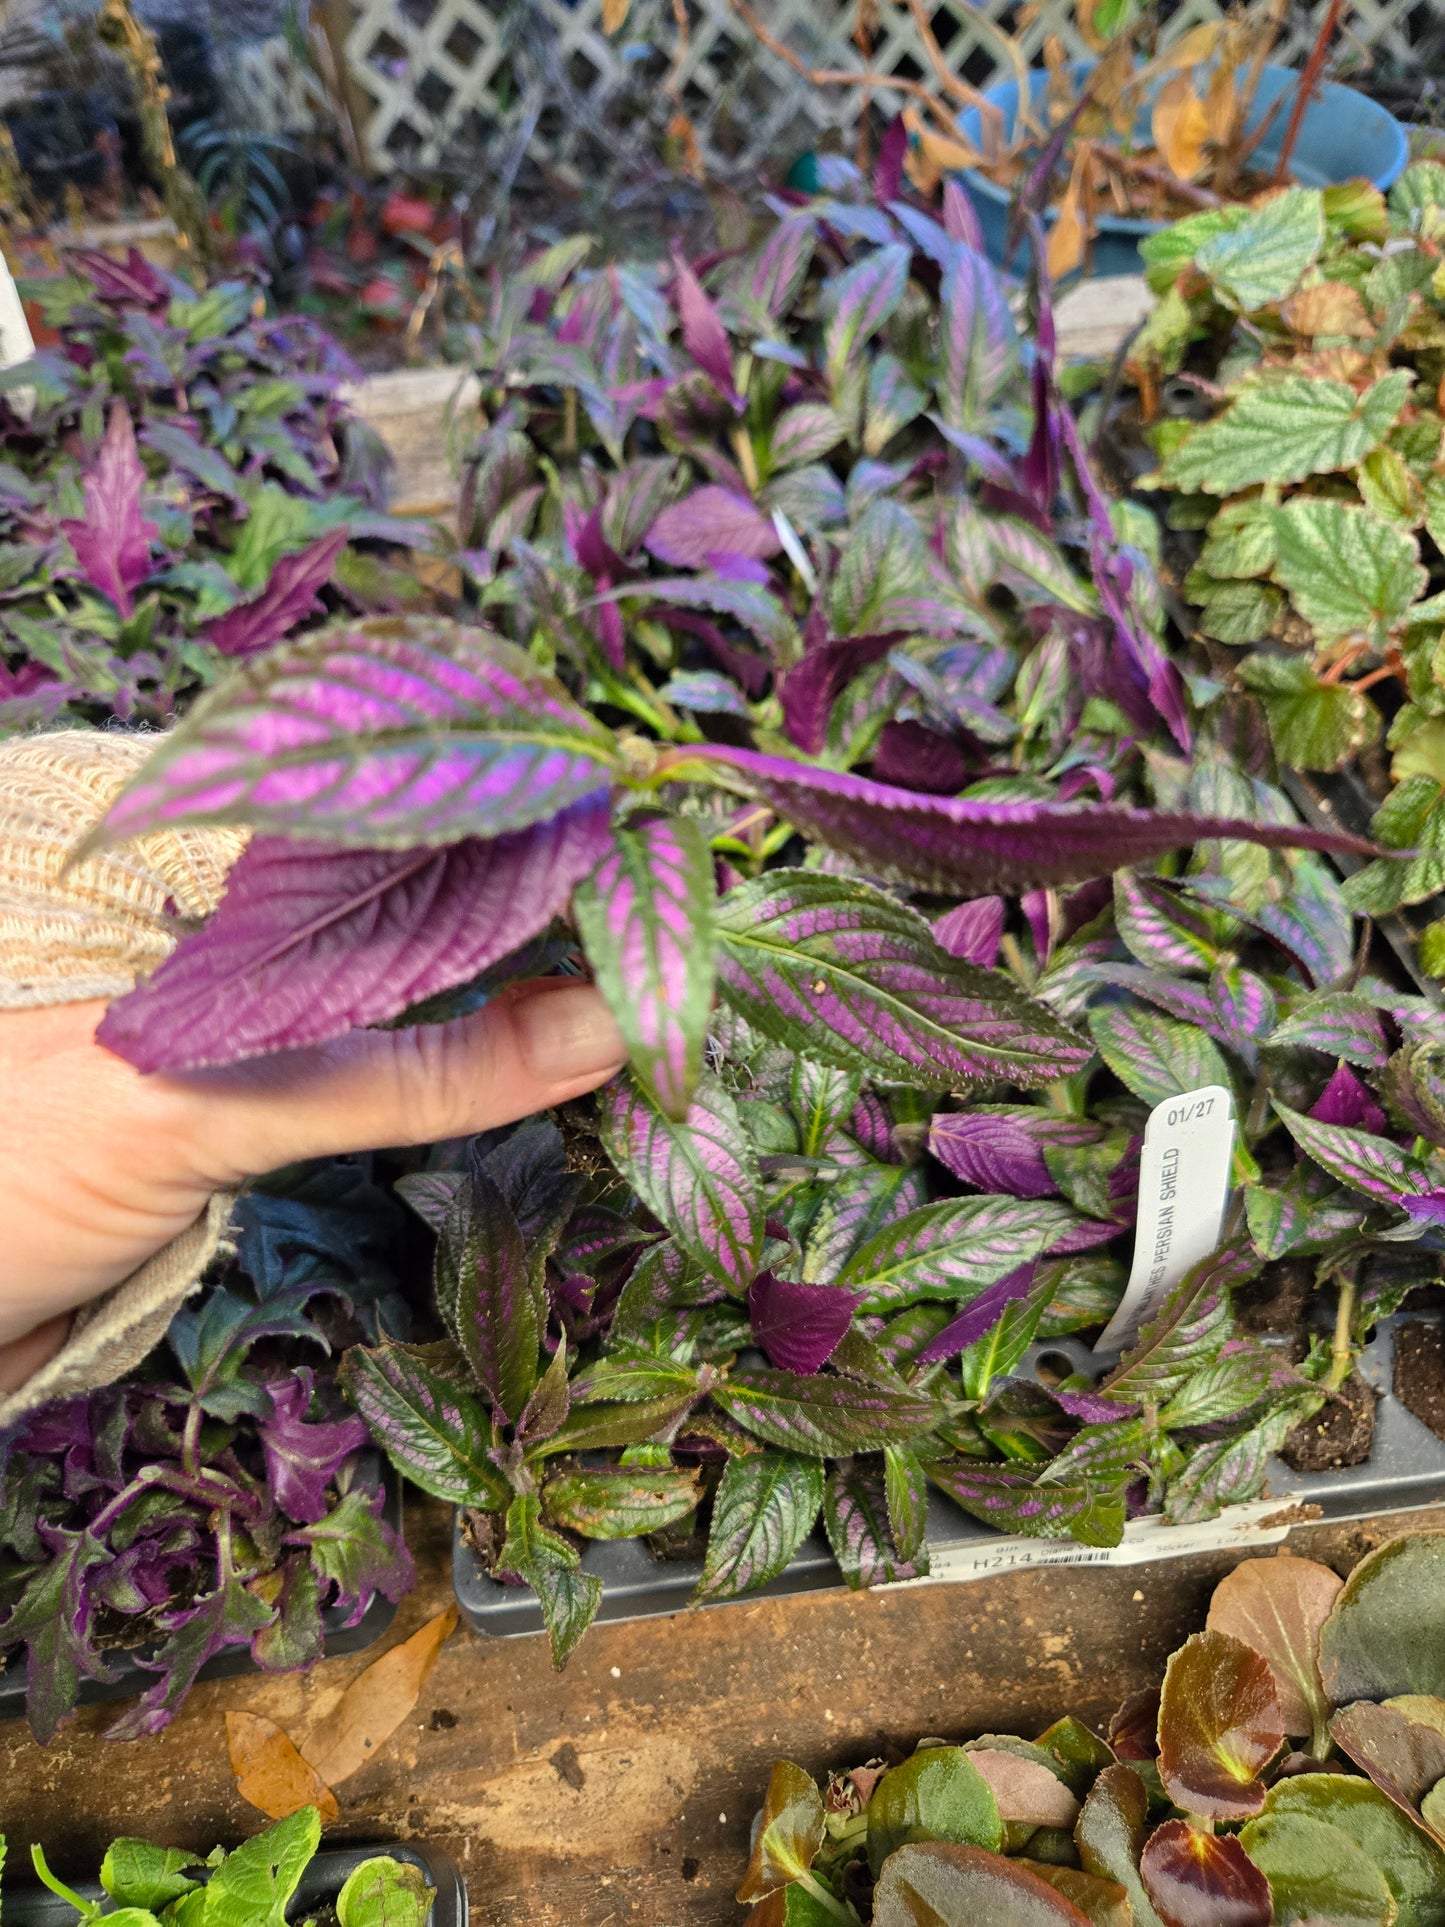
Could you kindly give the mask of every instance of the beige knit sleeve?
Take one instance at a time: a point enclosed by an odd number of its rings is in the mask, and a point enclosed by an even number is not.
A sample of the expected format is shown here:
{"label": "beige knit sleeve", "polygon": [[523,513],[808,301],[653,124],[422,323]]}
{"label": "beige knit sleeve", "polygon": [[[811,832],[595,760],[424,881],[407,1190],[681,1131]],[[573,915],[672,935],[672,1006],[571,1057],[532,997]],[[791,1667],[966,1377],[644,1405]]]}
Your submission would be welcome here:
{"label": "beige knit sleeve", "polygon": [[[0,1011],[118,996],[157,967],[185,931],[214,910],[247,833],[240,830],[163,832],[66,867],[69,854],[96,824],[156,746],[155,735],[77,729],[0,741]],[[136,1366],[163,1336],[171,1317],[224,1245],[233,1196],[216,1196],[201,1219],[131,1277],[79,1312],[66,1347],[15,1393],[0,1402],[0,1427],[56,1397],[71,1396],[114,1382]]]}

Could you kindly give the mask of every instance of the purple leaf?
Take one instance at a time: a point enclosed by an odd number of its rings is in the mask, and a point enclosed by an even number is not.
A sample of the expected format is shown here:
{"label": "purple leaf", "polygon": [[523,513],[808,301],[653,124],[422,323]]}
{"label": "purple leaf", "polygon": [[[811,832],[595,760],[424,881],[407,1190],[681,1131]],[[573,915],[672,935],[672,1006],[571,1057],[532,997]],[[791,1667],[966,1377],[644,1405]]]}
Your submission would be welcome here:
{"label": "purple leaf", "polygon": [[734,385],[730,342],[716,308],[681,253],[674,250],[673,259],[675,274],[673,298],[678,310],[685,349],[735,413],[741,413],[743,402]]}
{"label": "purple leaf", "polygon": [[168,305],[172,291],[164,279],[148,262],[138,248],[133,245],[128,248],[127,260],[121,264],[99,249],[66,249],[65,254],[67,265],[72,266],[89,282],[98,300],[149,310]]}
{"label": "purple leaf", "polygon": [[615,1166],[634,1187],[650,1212],[671,1231],[685,1254],[736,1296],[745,1291],[755,1274],[763,1242],[763,1220],[756,1156],[731,1097],[715,1081],[703,1079],[684,1122],[672,1122],[657,1112],[631,1078],[623,1074],[604,1090],[600,1100],[602,1141]]}
{"label": "purple leaf", "polygon": [[1051,1080],[1083,1066],[1090,1048],[1041,1004],[1019,992],[1009,979],[951,958],[935,943],[924,921],[911,909],[868,885],[805,870],[779,870],[735,887],[719,906],[719,987],[729,1003],[764,1036],[824,1062],[928,1089],[963,1086],[989,1076],[1025,1085]]}
{"label": "purple leaf", "polygon": [[435,1282],[437,1305],[502,1422],[516,1424],[536,1384],[540,1338],[537,1300],[533,1293],[524,1239],[516,1215],[503,1192],[483,1168],[474,1167],[448,1218],[436,1253]]}
{"label": "purple leaf", "polygon": [[275,565],[262,594],[234,608],[204,627],[202,636],[224,654],[242,657],[279,641],[319,607],[319,590],[331,579],[337,557],[348,542],[347,530],[338,528],[298,553],[282,556]]}
{"label": "purple leaf", "polygon": [[715,978],[713,863],[706,832],[695,819],[637,816],[615,832],[596,869],[577,892],[572,913],[599,986],[618,1021],[636,1077],[663,1113],[674,1120],[685,1118],[701,1070]]}
{"label": "purple leaf", "polygon": [[831,1356],[848,1328],[859,1300],[853,1293],[832,1285],[813,1284],[781,1278],[765,1269],[752,1281],[748,1301],[753,1337],[774,1365],[784,1370],[805,1375],[817,1372]]}
{"label": "purple leaf", "polygon": [[951,955],[986,969],[992,969],[996,961],[1005,921],[1006,907],[1003,897],[987,896],[964,902],[934,921],[932,929],[935,940]]}
{"label": "purple leaf", "polygon": [[984,1191],[1026,1198],[1057,1195],[1058,1188],[1043,1159],[1046,1145],[1083,1145],[1097,1140],[1101,1129],[1088,1121],[1055,1117],[1039,1108],[991,1106],[969,1111],[936,1114],[932,1120],[928,1148],[954,1175]]}
{"label": "purple leaf", "polygon": [[59,526],[70,542],[86,580],[112,601],[126,620],[134,613],[133,590],[150,572],[150,544],[160,537],[157,525],[143,518],[140,503],[147,476],[139,457],[129,411],[124,401],[113,402],[107,428],[96,463],[83,477],[86,511],[85,520],[62,520]]}
{"label": "purple leaf", "polygon": [[1186,814],[1170,814],[1111,805],[981,801],[967,798],[928,798],[863,778],[745,749],[710,745],[675,753],[690,771],[708,765],[730,770],[738,788],[773,807],[805,833],[865,864],[870,871],[941,893],[973,894],[1081,882],[1206,839],[1229,838],[1280,847],[1307,847],[1372,855],[1375,846],[1349,834]]}
{"label": "purple leaf", "polygon": [[1319,1123],[1360,1130],[1373,1135],[1383,1135],[1387,1128],[1386,1114],[1375,1101],[1367,1085],[1347,1063],[1341,1061],[1308,1115]]}
{"label": "purple leaf", "polygon": [[520,650],[485,631],[427,617],[381,618],[333,627],[276,650],[201,698],[113,807],[95,840],[115,842],[158,828],[198,823],[247,822],[262,830],[363,848],[445,845],[468,835],[494,836],[528,826],[609,785],[617,768],[614,740]]}
{"label": "purple leaf", "polygon": [[970,768],[950,736],[914,720],[891,720],[885,723],[871,762],[875,779],[918,793],[956,795],[967,780]]}
{"label": "purple leaf", "polygon": [[605,797],[575,803],[548,822],[488,841],[470,838],[439,851],[352,851],[268,836],[254,840],[231,872],[224,901],[206,927],[185,939],[144,985],[111,1006],[97,1032],[98,1040],[143,1071],[191,1069],[325,1041],[358,1026],[385,1022],[417,1003],[474,977],[564,913],[573,888],[608,848],[610,810]]}
{"label": "purple leaf", "polygon": [[902,191],[904,179],[904,165],[909,147],[908,131],[901,115],[896,115],[890,122],[881,140],[873,174],[872,189],[875,201],[881,208],[898,198]]}
{"label": "purple leaf", "polygon": [[951,177],[945,182],[943,198],[943,223],[946,233],[981,254],[985,247],[983,232],[973,205],[967,193],[957,179]]}
{"label": "purple leaf", "polygon": [[830,715],[837,696],[861,669],[881,659],[904,634],[900,631],[838,639],[827,637],[819,611],[815,611],[804,637],[804,658],[781,678],[777,688],[787,735],[798,747],[810,755],[819,754],[825,746]]}
{"label": "purple leaf", "polygon": [[310,1368],[300,1367],[288,1377],[265,1384],[273,1408],[270,1416],[257,1421],[269,1484],[279,1509],[299,1524],[317,1523],[328,1511],[328,1488],[348,1458],[367,1444],[369,1436],[365,1421],[354,1415],[336,1421],[308,1423],[305,1416],[312,1399],[314,1376]]}
{"label": "purple leaf", "polygon": [[1019,1267],[982,1292],[919,1353],[919,1362],[924,1364],[944,1361],[960,1353],[992,1329],[1009,1305],[1027,1297],[1033,1288],[1037,1267],[1033,1262]]}
{"label": "purple leaf", "polygon": [[[778,553],[782,545],[772,522],[749,497],[717,484],[706,484],[662,511],[651,525],[643,543],[658,560],[679,567],[702,569],[709,565],[709,557],[720,552],[761,561]],[[660,593],[662,585],[647,585]]]}

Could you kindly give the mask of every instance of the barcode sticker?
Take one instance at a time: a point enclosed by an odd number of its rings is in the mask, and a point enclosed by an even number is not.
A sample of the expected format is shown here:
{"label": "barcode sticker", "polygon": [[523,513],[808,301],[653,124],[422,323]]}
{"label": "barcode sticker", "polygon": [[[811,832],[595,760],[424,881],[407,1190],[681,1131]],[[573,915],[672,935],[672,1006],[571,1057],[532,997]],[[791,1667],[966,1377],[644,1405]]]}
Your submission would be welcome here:
{"label": "barcode sticker", "polygon": [[1130,1277],[1122,1302],[1095,1346],[1098,1352],[1116,1352],[1129,1346],[1167,1293],[1192,1267],[1215,1251],[1219,1242],[1229,1194],[1235,1127],[1232,1095],[1224,1087],[1210,1086],[1167,1099],[1155,1106],[1148,1119],[1141,1158],[1135,1249]]}

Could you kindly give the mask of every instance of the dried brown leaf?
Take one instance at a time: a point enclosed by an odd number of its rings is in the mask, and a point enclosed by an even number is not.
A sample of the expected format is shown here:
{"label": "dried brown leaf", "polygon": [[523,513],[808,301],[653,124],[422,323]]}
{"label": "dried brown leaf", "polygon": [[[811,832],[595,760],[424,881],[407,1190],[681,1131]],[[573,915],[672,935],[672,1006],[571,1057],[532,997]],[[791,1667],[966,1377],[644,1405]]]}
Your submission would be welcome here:
{"label": "dried brown leaf", "polygon": [[413,1709],[444,1642],[457,1623],[457,1609],[450,1607],[369,1666],[351,1683],[332,1712],[324,1718],[302,1744],[301,1754],[328,1785],[338,1785],[370,1761]]}
{"label": "dried brown leaf", "polygon": [[227,1711],[225,1717],[229,1758],[240,1796],[274,1821],[283,1819],[305,1806],[316,1805],[325,1824],[339,1819],[339,1807],[333,1792],[313,1766],[304,1759],[283,1729],[269,1718],[242,1711]]}
{"label": "dried brown leaf", "polygon": [[1195,91],[1191,74],[1186,71],[1172,76],[1159,90],[1152,110],[1151,129],[1154,142],[1167,167],[1180,180],[1192,180],[1203,171],[1206,161],[1206,145],[1210,136],[1210,121],[1205,105]]}
{"label": "dried brown leaf", "polygon": [[610,35],[617,33],[626,22],[630,9],[631,0],[603,0],[602,9],[602,21],[604,32]]}
{"label": "dried brown leaf", "polygon": [[1048,236],[1046,260],[1050,277],[1056,282],[1077,269],[1083,262],[1088,235],[1083,199],[1086,172],[1090,159],[1090,149],[1082,143],[1077,153],[1067,189],[1056,211],[1056,218]]}
{"label": "dried brown leaf", "polygon": [[1374,328],[1358,290],[1345,283],[1324,281],[1312,286],[1302,288],[1285,303],[1281,311],[1284,319],[1296,333],[1309,336],[1344,336],[1363,339],[1372,336]]}

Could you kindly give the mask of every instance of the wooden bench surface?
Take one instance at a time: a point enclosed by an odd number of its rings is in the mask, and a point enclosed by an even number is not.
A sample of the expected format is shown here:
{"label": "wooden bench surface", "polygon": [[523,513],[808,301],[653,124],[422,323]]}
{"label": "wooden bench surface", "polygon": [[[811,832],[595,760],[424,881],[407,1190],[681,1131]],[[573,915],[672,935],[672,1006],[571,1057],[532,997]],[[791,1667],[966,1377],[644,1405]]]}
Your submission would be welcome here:
{"label": "wooden bench surface", "polygon": [[[328,1833],[336,1842],[431,1837],[454,1854],[466,1871],[476,1927],[741,1927],[733,1897],[772,1757],[784,1753],[819,1773],[933,1734],[955,1740],[997,1729],[1034,1733],[1066,1710],[1100,1722],[1126,1694],[1159,1680],[1167,1654],[1202,1625],[1211,1587],[1240,1555],[1224,1552],[1123,1569],[1051,1567],[953,1585],[855,1596],[841,1589],[593,1628],[559,1677],[541,1635],[493,1642],[460,1629],[447,1644],[415,1713],[374,1761],[340,1788],[341,1822]],[[242,1677],[200,1685],[162,1736],[119,1747],[99,1741],[108,1709],[88,1708],[45,1750],[17,1722],[0,1725],[0,1821],[15,1868],[39,1838],[61,1875],[92,1872],[106,1842],[123,1831],[201,1850],[254,1833],[263,1822],[236,1794],[226,1757],[223,1711],[241,1707],[273,1717],[299,1739],[376,1652],[326,1661],[305,1678]],[[391,1640],[411,1631],[450,1599],[448,1511],[418,1500],[407,1519],[421,1583],[400,1609]],[[1289,1546],[1347,1570],[1371,1546],[1409,1526],[1445,1526],[1439,1509],[1353,1525],[1296,1528]]]}

